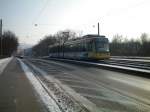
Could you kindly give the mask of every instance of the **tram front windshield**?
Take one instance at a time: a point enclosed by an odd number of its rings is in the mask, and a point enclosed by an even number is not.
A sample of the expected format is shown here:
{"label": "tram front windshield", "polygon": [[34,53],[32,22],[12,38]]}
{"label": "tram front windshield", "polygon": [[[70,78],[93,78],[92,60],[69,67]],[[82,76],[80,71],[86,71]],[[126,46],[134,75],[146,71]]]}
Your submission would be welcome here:
{"label": "tram front windshield", "polygon": [[109,52],[109,44],[108,39],[104,38],[106,39],[101,40],[103,39],[97,39],[95,42],[96,51],[99,52]]}

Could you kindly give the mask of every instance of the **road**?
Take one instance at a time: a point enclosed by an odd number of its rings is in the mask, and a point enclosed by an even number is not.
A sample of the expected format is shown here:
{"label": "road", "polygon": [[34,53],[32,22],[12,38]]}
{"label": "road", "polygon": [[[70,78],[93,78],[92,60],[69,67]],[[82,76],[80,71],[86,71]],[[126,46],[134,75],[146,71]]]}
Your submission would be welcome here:
{"label": "road", "polygon": [[106,111],[125,111],[129,112],[138,111],[146,111],[150,110],[150,80],[148,79],[136,76],[133,76],[129,74],[121,73],[113,71],[106,70],[88,66],[68,64],[66,63],[55,61],[46,61],[38,59],[29,59],[31,60],[27,60],[44,71],[51,77],[52,76],[59,80],[63,83],[67,85],[78,93],[80,94],[95,104],[96,104],[99,109]]}
{"label": "road", "polygon": [[[19,60],[15,58],[6,60],[5,69],[1,70],[0,81],[0,91],[2,91],[0,94],[0,112],[46,112],[53,111],[48,107],[57,104],[59,109],[65,111],[69,111],[70,106],[73,106],[73,104],[77,104],[71,108],[78,107],[78,111],[86,112],[82,109],[78,106],[86,106],[89,110],[93,106],[97,112],[149,112],[150,108],[150,79],[137,76],[128,73],[123,73],[116,71],[112,71],[98,68],[91,66],[79,65],[75,64],[71,64],[58,61],[37,59],[29,58]],[[57,88],[61,88],[61,95],[59,94],[60,92]],[[53,109],[58,107],[56,105]],[[0,66],[4,66],[1,63]]]}

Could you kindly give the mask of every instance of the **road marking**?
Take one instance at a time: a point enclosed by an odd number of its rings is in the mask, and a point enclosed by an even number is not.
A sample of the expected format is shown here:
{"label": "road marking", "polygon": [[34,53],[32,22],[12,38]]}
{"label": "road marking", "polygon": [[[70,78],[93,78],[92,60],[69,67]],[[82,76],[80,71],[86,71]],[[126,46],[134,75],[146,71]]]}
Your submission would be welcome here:
{"label": "road marking", "polygon": [[47,108],[50,112],[61,112],[61,111],[58,106],[55,102],[48,94],[41,84],[31,71],[25,63],[24,63],[19,59],[18,59],[22,68],[25,73],[25,74],[29,80],[30,82],[33,86],[36,91]]}

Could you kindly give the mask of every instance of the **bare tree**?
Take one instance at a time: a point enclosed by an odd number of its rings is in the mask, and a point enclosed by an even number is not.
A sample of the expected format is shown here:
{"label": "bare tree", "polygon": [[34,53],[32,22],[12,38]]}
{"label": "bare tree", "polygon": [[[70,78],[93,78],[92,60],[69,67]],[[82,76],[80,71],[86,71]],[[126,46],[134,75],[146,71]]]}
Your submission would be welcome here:
{"label": "bare tree", "polygon": [[33,47],[33,49],[34,55],[39,56],[44,56],[48,55],[49,50],[48,52],[49,46],[57,44],[63,45],[64,43],[70,39],[76,38],[76,32],[75,32],[71,30],[65,30],[57,32],[55,35],[49,35],[44,37],[44,39],[40,40],[38,44]]}
{"label": "bare tree", "polygon": [[140,37],[141,44],[145,44],[144,43],[149,41],[148,38],[148,34],[146,33],[142,33]]}
{"label": "bare tree", "polygon": [[148,36],[148,34],[144,33],[142,33],[140,37],[140,40],[131,38],[132,39],[127,39],[127,37],[125,38],[119,35],[115,35],[113,38],[112,42],[110,44],[110,49],[111,55],[120,55],[125,56],[123,55],[128,56],[150,56],[150,51],[149,53],[150,45],[150,40]]}
{"label": "bare tree", "polygon": [[5,31],[3,35],[2,42],[2,47],[3,51],[2,49],[3,53],[2,51],[3,55],[7,56],[11,56],[17,49],[18,45],[18,40],[16,36],[13,32],[9,31]]}

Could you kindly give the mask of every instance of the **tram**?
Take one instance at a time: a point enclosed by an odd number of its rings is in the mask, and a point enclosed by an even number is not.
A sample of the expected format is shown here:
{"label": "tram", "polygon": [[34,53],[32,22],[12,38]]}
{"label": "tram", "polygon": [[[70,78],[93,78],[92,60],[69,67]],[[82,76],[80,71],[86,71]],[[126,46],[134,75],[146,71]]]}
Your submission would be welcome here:
{"label": "tram", "polygon": [[49,57],[61,58],[76,59],[93,59],[95,60],[108,59],[110,58],[109,45],[109,40],[105,36],[93,35],[86,35],[81,38],[77,38],[77,39],[70,40],[62,44],[57,44],[49,46]]}

